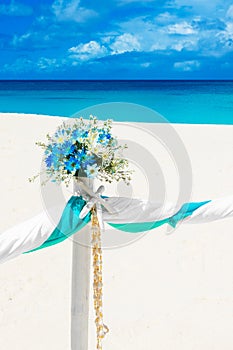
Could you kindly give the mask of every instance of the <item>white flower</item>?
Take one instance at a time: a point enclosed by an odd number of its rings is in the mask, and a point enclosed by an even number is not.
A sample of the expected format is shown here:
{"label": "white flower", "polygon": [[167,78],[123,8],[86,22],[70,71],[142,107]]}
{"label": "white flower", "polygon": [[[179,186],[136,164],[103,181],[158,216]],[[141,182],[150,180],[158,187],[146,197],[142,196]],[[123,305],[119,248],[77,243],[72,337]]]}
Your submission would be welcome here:
{"label": "white flower", "polygon": [[57,142],[62,144],[63,142],[64,144],[65,138],[63,136],[59,136],[57,140]]}
{"label": "white flower", "polygon": [[99,169],[97,165],[95,164],[93,165],[87,165],[87,169],[85,171],[88,177],[90,178],[94,178],[98,175],[98,171]]}

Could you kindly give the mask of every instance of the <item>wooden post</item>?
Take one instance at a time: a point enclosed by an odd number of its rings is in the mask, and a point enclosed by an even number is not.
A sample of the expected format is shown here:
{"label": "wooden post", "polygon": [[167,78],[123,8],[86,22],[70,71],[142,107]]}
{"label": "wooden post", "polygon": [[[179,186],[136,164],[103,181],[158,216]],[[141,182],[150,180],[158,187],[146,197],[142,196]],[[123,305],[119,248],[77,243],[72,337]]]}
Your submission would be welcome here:
{"label": "wooden post", "polygon": [[[88,332],[89,310],[90,279],[91,250],[91,247],[86,246],[82,245],[77,241],[76,242],[74,237],[73,245],[72,268],[72,279],[71,314],[71,350],[88,350]],[[89,188],[93,189],[93,180],[86,178],[82,178],[82,180]],[[86,226],[81,231],[86,234],[90,238],[90,228]],[[76,192],[78,188],[78,184],[74,182],[74,191]]]}

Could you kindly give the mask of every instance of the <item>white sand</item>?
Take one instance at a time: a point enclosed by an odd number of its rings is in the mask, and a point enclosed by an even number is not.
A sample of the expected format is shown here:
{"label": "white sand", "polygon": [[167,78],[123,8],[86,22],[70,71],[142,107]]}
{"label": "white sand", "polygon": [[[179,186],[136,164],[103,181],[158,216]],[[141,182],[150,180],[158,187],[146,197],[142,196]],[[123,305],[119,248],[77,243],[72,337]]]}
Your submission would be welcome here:
{"label": "white sand", "polygon": [[[162,227],[151,232],[133,244],[120,249],[108,250],[104,251],[104,315],[110,331],[104,343],[104,349],[150,350],[154,349],[167,350],[206,350],[233,349],[233,281],[232,277],[233,265],[232,249],[233,243],[232,229],[233,219],[227,219],[205,225],[182,225],[171,235],[166,235],[166,227]],[[17,258],[0,266],[1,291],[0,296],[0,349],[13,350],[45,350],[49,349],[70,350],[70,310],[72,241],[68,240],[59,245]],[[47,132],[52,131],[61,122],[61,118],[41,116],[9,114],[0,114],[1,190],[1,213],[0,232],[43,210],[39,182],[30,184],[27,179],[39,171],[42,153],[35,145],[35,141],[44,139]],[[232,193],[233,163],[232,164],[233,126],[189,125],[173,125],[186,147],[192,164],[193,176],[192,200],[196,201],[224,196]],[[168,175],[168,199],[173,199],[177,192],[173,183],[175,169],[171,170],[167,159],[163,164],[163,172]],[[140,175],[135,175],[134,185],[134,196],[142,196],[147,189],[145,181],[141,181]],[[91,316],[90,350],[94,348],[95,334],[93,330]],[[134,131],[127,130],[128,138],[134,138]],[[121,134],[120,128],[115,129]]]}

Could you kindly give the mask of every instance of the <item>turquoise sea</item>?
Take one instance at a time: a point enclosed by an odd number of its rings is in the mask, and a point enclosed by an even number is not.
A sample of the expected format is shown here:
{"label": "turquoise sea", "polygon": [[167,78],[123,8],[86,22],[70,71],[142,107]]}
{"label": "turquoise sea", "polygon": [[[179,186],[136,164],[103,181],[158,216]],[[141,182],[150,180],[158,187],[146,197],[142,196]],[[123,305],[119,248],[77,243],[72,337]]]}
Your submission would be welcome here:
{"label": "turquoise sea", "polygon": [[[143,81],[115,81],[103,81],[0,81],[0,112],[32,113],[41,114],[63,116],[71,116],[83,109],[94,105],[112,102],[127,102],[139,104],[150,108],[156,111],[166,118],[169,122],[176,123],[215,124],[233,124],[233,81],[155,81],[151,80]],[[136,117],[131,115],[124,116],[124,120],[131,121],[136,121],[153,122],[153,117],[145,115]],[[114,115],[114,119],[120,119],[120,117]]]}

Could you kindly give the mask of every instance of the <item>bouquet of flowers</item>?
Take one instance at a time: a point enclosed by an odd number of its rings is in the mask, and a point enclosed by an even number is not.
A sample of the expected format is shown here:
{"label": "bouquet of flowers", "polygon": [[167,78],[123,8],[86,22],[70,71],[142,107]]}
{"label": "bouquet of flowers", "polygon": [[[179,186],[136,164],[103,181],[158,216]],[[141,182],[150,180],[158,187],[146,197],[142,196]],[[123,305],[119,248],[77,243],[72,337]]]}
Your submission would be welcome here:
{"label": "bouquet of flowers", "polygon": [[[73,177],[82,177],[95,178],[109,182],[123,180],[128,184],[131,179],[130,176],[132,172],[128,168],[128,160],[122,157],[122,150],[128,147],[119,145],[116,137],[111,134],[112,124],[112,120],[108,120],[100,123],[95,116],[90,116],[89,120],[85,120],[81,117],[69,123],[64,122],[58,128],[53,136],[47,135],[48,144],[37,142],[36,144],[44,149],[44,158],[45,170],[47,175],[45,183],[49,180],[59,183],[63,182],[68,186]],[[30,179],[30,181],[34,180],[38,175]]]}

